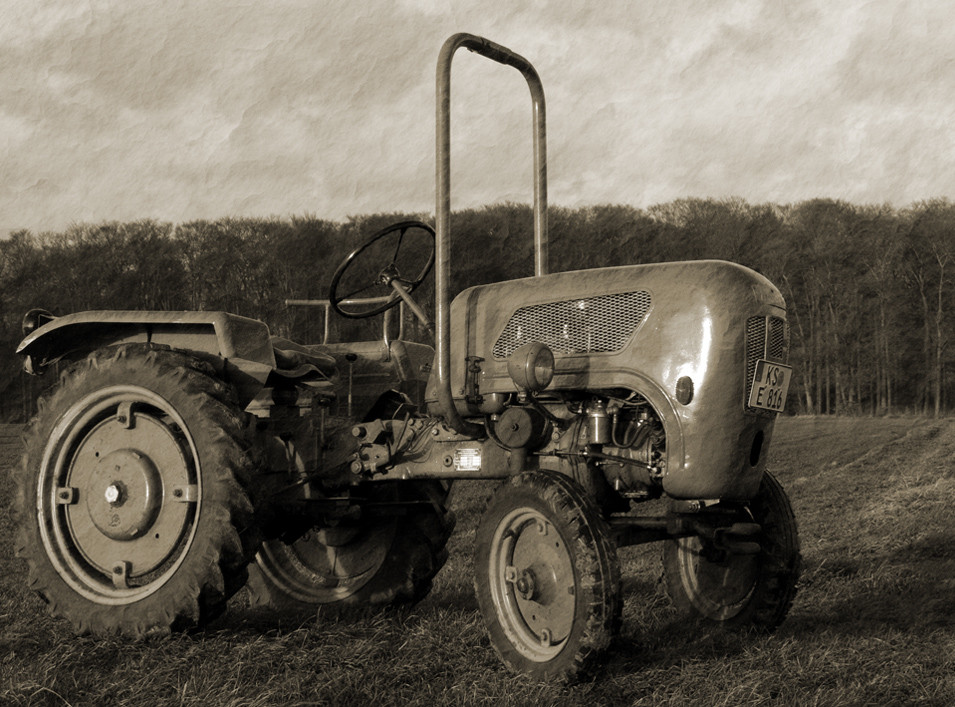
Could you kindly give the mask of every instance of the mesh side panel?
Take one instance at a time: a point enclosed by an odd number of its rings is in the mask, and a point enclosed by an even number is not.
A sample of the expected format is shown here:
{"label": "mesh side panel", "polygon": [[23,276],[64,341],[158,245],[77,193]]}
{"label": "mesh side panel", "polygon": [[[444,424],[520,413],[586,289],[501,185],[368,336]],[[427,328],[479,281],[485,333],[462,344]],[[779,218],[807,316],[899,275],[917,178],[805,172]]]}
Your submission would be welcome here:
{"label": "mesh side panel", "polygon": [[[788,332],[786,323],[783,319],[776,317],[763,317],[758,316],[747,319],[746,338],[746,394],[745,401],[748,403],[758,359],[763,359],[780,363],[786,363],[788,359]],[[746,406],[750,411],[755,409]],[[764,411],[756,409],[759,413]]]}
{"label": "mesh side panel", "polygon": [[775,317],[769,317],[769,324],[770,328],[768,340],[766,359],[784,363],[788,360],[788,339],[785,320]]}
{"label": "mesh side panel", "polygon": [[747,320],[746,341],[746,395],[745,399],[748,403],[758,359],[763,357],[765,350],[766,317],[751,317]]}
{"label": "mesh side panel", "polygon": [[496,358],[505,358],[521,345],[533,341],[544,343],[556,354],[593,353],[620,351],[647,314],[651,303],[650,294],[644,291],[625,293],[567,300],[522,307],[512,315],[491,351]]}

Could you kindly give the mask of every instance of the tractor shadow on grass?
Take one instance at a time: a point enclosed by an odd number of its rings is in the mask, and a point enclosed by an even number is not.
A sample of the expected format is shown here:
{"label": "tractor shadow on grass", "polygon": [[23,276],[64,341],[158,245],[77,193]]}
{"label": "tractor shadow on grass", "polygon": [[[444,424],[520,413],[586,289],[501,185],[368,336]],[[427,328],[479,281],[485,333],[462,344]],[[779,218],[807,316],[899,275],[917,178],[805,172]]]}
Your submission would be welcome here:
{"label": "tractor shadow on grass", "polygon": [[620,677],[652,668],[666,669],[681,665],[688,660],[692,661],[731,657],[751,649],[754,642],[764,638],[746,631],[730,630],[707,621],[685,616],[671,606],[660,577],[625,577],[623,583],[625,604],[622,630],[607,655],[601,670],[602,674]]}
{"label": "tractor shadow on grass", "polygon": [[785,625],[785,630],[795,636],[816,632],[821,628],[852,635],[886,629],[918,633],[933,629],[955,627],[955,529],[929,532],[917,539],[879,553],[869,553],[856,557],[845,554],[805,562],[793,615]]}
{"label": "tractor shadow on grass", "polygon": [[[851,636],[878,635],[888,629],[918,636],[928,631],[955,628],[955,530],[926,534],[918,540],[864,556],[811,554],[805,558],[800,586],[790,615],[773,636],[730,630],[706,622],[688,619],[671,608],[659,579],[658,567],[643,566],[636,572],[623,572],[624,609],[622,630],[600,665],[598,674],[618,678],[652,668],[665,670],[689,661],[707,661],[736,657],[762,649],[771,650],[774,643],[826,635]],[[334,611],[306,612],[281,612],[249,605],[240,592],[227,613],[207,629],[251,640],[285,640],[290,633],[306,634],[312,647],[324,645],[326,635],[361,637],[441,634],[445,625],[453,625],[454,640],[487,653],[486,659],[495,665],[472,590],[464,581],[437,579],[434,591],[415,607],[392,609],[349,607]],[[421,638],[425,645],[435,639]]]}
{"label": "tractor shadow on grass", "polygon": [[205,631],[229,632],[239,635],[255,636],[264,634],[275,635],[301,630],[316,631],[362,631],[373,624],[411,625],[439,621],[448,616],[476,616],[479,610],[473,592],[457,584],[445,587],[439,586],[417,604],[410,606],[385,607],[377,606],[360,606],[320,607],[316,610],[251,606],[246,591],[241,591],[230,601],[228,612],[209,624],[208,628],[197,631],[200,635]]}
{"label": "tractor shadow on grass", "polygon": [[755,650],[770,650],[778,642],[813,638],[827,634],[844,637],[877,636],[888,630],[910,635],[917,640],[932,632],[955,633],[955,528],[948,530],[928,531],[915,540],[856,558],[848,554],[804,557],[802,576],[790,615],[772,635],[730,630],[710,623],[683,617],[671,608],[660,583],[646,578],[624,576],[625,609],[623,631],[608,655],[601,672],[618,677],[650,668],[666,669],[693,661],[706,661],[739,656]]}

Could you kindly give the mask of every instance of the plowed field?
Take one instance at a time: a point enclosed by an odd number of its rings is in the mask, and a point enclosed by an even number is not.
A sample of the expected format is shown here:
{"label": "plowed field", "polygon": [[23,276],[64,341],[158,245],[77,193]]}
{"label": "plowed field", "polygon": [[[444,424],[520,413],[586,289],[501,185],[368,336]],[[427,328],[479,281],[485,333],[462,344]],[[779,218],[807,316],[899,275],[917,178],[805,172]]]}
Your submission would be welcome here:
{"label": "plowed field", "polygon": [[314,618],[295,624],[251,607],[240,592],[225,616],[200,633],[142,642],[72,636],[68,623],[48,617],[42,602],[28,589],[25,569],[15,557],[10,505],[13,492],[9,471],[19,456],[19,427],[0,426],[0,705],[378,705],[382,704],[585,705],[826,705],[955,704],[955,420],[790,418],[780,420],[771,451],[771,467],[791,496],[800,528],[804,562],[801,584],[790,616],[777,633],[763,638],[686,625],[670,609],[659,585],[660,549],[655,546],[623,549],[626,598],[623,633],[595,681],[570,687],[536,684],[506,672],[486,640],[472,593],[470,561],[474,527],[490,485],[476,483],[456,489],[454,503],[459,520],[449,559],[430,596],[413,610]]}

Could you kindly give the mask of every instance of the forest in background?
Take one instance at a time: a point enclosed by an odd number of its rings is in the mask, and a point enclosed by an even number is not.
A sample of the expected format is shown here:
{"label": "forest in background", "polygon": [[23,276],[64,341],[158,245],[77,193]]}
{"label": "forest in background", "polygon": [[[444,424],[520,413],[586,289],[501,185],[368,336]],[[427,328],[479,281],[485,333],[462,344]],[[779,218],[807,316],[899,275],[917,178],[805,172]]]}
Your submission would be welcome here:
{"label": "forest in background", "polygon": [[[730,260],[751,267],[774,282],[786,299],[791,332],[790,362],[795,368],[786,412],[813,414],[950,414],[955,402],[951,333],[955,326],[955,204],[947,200],[924,201],[903,209],[819,199],[787,205],[750,204],[740,199],[682,199],[644,209],[618,205],[548,209],[551,272],[624,264],[711,258]],[[335,268],[368,235],[393,222],[416,217],[432,223],[430,215],[394,213],[354,217],[340,223],[308,215],[283,218],[231,218],[175,224],[146,220],[128,223],[78,224],[58,233],[15,232],[0,243],[0,414],[7,421],[23,421],[41,384],[22,374],[15,348],[20,339],[22,314],[37,306],[58,314],[96,309],[223,310],[266,321],[273,333],[306,343],[320,341],[323,322],[318,310],[285,306],[285,299],[323,299]],[[533,217],[528,205],[505,203],[452,214],[452,292],[474,285],[533,274]],[[333,336],[342,340],[363,334],[351,323],[332,321]],[[431,291],[423,287],[417,300],[431,309]]]}

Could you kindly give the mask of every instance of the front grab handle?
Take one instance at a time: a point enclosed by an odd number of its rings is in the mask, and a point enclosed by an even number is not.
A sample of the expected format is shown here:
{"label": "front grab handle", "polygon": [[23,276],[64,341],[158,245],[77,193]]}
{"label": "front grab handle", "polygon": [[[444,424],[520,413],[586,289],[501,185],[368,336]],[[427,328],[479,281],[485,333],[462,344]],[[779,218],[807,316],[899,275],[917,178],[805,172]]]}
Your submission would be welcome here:
{"label": "front grab handle", "polygon": [[518,69],[526,79],[531,94],[534,125],[533,151],[534,163],[534,210],[535,276],[547,274],[547,245],[546,142],[544,91],[539,76],[531,63],[511,50],[482,37],[460,32],[448,38],[441,49],[437,65],[436,106],[436,204],[435,355],[436,393],[440,407],[449,425],[458,432],[476,437],[484,433],[482,426],[464,421],[455,407],[450,383],[450,256],[450,79],[452,58],[457,49],[463,47],[498,62]]}

